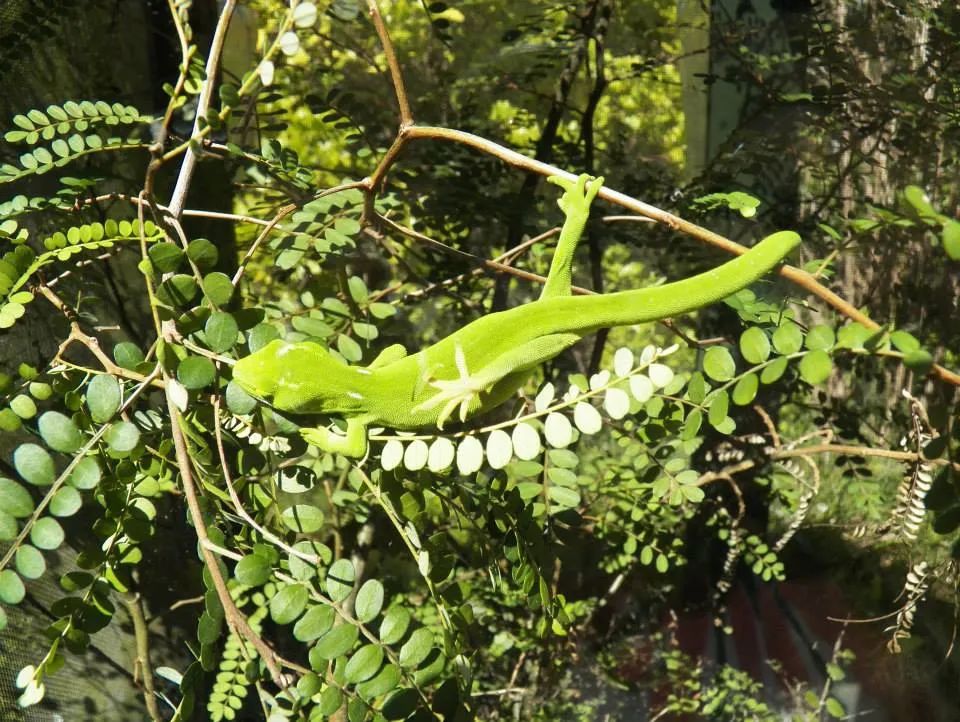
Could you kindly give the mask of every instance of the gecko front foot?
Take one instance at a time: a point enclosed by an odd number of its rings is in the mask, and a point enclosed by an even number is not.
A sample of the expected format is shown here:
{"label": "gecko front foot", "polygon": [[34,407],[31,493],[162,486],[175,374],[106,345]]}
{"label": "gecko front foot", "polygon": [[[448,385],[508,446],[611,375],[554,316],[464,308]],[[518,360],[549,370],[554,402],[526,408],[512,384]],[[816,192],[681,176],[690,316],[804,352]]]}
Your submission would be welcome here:
{"label": "gecko front foot", "polygon": [[470,376],[462,348],[458,344],[455,348],[455,361],[459,374],[456,379],[430,381],[429,385],[439,390],[434,396],[413,408],[413,412],[429,411],[443,405],[437,416],[437,427],[442,430],[445,423],[452,414],[455,408],[459,405],[459,417],[461,422],[465,421],[471,404],[487,388],[488,384],[484,378]]}

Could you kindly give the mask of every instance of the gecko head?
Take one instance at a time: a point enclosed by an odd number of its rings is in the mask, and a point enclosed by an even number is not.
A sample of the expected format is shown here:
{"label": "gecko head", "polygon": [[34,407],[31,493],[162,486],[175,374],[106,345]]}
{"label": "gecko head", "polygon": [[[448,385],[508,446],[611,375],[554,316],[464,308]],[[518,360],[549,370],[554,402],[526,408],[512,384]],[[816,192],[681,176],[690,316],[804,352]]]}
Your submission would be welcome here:
{"label": "gecko head", "polygon": [[344,374],[349,367],[336,359],[324,348],[312,342],[300,342],[292,343],[280,340],[274,340],[233,365],[232,379],[246,393],[260,399],[268,400],[277,408],[284,411],[307,413],[322,413],[335,410],[336,399],[343,396]]}

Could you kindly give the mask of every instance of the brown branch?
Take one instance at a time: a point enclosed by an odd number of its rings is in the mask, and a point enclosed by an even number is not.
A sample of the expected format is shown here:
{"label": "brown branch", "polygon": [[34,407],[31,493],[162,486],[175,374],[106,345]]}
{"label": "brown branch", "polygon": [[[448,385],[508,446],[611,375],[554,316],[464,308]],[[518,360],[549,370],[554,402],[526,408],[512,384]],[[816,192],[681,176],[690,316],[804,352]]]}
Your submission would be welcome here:
{"label": "brown branch", "polygon": [[[205,68],[205,78],[197,102],[195,118],[191,136],[198,137],[206,120],[207,113],[213,93],[226,34],[236,5],[236,0],[225,0],[212,38]],[[169,212],[174,219],[179,219],[183,209],[197,159],[197,155],[193,143],[187,147],[169,204]]]}
{"label": "brown branch", "polygon": [[401,71],[392,42],[379,10],[376,0],[367,0],[368,11],[384,51],[387,60],[400,113],[401,129],[414,123]]}
{"label": "brown branch", "polygon": [[[226,621],[233,632],[253,645],[263,660],[275,684],[281,688],[286,688],[286,681],[281,671],[276,653],[250,626],[246,618],[237,607],[230,593],[217,560],[210,548],[212,544],[208,534],[192,473],[190,456],[182,428],[182,417],[172,395],[173,384],[168,384],[165,395],[171,428],[171,435],[188,508],[199,543],[200,550],[217,594],[223,608]],[[164,326],[165,341],[171,342],[175,333],[170,321],[165,321]],[[164,369],[164,379],[169,379]]]}
{"label": "brown branch", "polygon": [[134,681],[142,686],[144,703],[150,718],[154,722],[161,722],[164,718],[157,703],[156,693],[153,680],[153,670],[150,662],[149,651],[149,633],[139,593],[127,593],[121,596],[133,624],[136,649],[136,656],[134,664]]}
{"label": "brown branch", "polygon": [[890,459],[902,462],[921,462],[939,466],[950,466],[956,471],[960,471],[960,463],[938,458],[930,459],[925,457],[922,453],[897,451],[868,447],[860,447],[852,445],[831,444],[827,443],[776,451],[769,456],[773,459],[779,459],[795,457],[803,457],[823,453],[853,456],[865,456]]}
{"label": "brown branch", "polygon": [[[401,149],[409,140],[426,139],[445,140],[465,145],[499,158],[513,167],[547,176],[556,175],[573,180],[577,178],[574,174],[541,161],[536,160],[484,138],[466,132],[448,128],[428,126],[413,126],[401,130],[393,146],[377,168],[373,176],[382,180]],[[746,253],[748,248],[723,236],[661,209],[603,186],[598,193],[598,197],[620,206],[734,255]],[[873,330],[878,330],[881,326],[841,297],[818,282],[813,275],[799,268],[785,264],[779,268],[780,275],[823,301],[844,316]],[[960,375],[938,364],[934,364],[930,373],[942,381],[960,387]]]}

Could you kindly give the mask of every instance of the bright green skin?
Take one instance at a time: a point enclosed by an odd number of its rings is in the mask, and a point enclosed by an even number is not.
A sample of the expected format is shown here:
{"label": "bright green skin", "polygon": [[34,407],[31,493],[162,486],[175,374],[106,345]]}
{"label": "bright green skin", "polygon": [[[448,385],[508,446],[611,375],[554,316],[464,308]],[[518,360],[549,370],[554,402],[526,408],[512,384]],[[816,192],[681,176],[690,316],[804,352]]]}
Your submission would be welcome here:
{"label": "bright green skin", "polygon": [[493,409],[512,396],[535,368],[600,328],[649,322],[686,313],[719,300],[749,285],[774,267],[801,241],[796,233],[783,230],[764,239],[745,254],[703,274],[658,287],[591,296],[572,296],[571,289],[573,255],[588,218],[591,203],[604,180],[581,175],[576,182],[555,176],[548,179],[566,190],[559,203],[566,217],[544,289],[537,301],[475,320],[435,344],[410,356],[400,344],[385,349],[368,367],[347,366],[316,343],[274,341],[235,364],[232,379],[251,395],[267,400],[280,411],[308,414],[328,414],[343,417],[347,423],[346,436],[321,428],[300,430],[308,441],[326,451],[362,458],[367,448],[367,427],[373,425],[405,430],[441,427],[457,408],[461,422]]}

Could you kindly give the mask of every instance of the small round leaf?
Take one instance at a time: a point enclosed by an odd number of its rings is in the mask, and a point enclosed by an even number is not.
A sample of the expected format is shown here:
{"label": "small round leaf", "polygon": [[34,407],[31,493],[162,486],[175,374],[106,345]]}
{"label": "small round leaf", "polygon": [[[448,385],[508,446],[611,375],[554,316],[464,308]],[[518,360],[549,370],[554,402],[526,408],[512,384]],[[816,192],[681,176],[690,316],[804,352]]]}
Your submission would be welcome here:
{"label": "small round leaf", "polygon": [[22,478],[29,483],[38,486],[48,486],[54,482],[56,474],[53,460],[49,453],[42,447],[36,444],[26,443],[18,447],[14,453],[14,466]]}
{"label": "small round leaf", "polygon": [[86,387],[86,401],[92,420],[98,423],[103,423],[109,421],[119,409],[121,401],[121,389],[119,383],[113,376],[106,374],[101,374],[93,377]]}
{"label": "small round leaf", "polygon": [[355,610],[358,620],[364,623],[368,623],[372,620],[379,614],[383,604],[384,598],[384,589],[382,584],[378,580],[372,579],[364,583],[358,591],[355,603]]}
{"label": "small round leaf", "polygon": [[751,364],[760,364],[767,360],[771,351],[771,345],[766,333],[760,327],[750,327],[740,336],[739,343],[740,350],[744,359]]}
{"label": "small round leaf", "polygon": [[308,642],[318,638],[330,630],[336,617],[336,613],[333,607],[317,605],[309,608],[305,614],[298,620],[293,629],[293,635],[298,641]]}
{"label": "small round leaf", "polygon": [[204,336],[208,347],[215,352],[222,352],[231,349],[237,341],[239,330],[238,324],[231,314],[224,312],[213,312],[207,320],[204,329]]}
{"label": "small round leaf", "polygon": [[484,460],[483,447],[480,441],[475,437],[471,435],[464,438],[458,445],[456,459],[458,471],[464,475],[473,473],[480,469]]}
{"label": "small round leaf", "polygon": [[303,584],[289,584],[282,587],[270,600],[270,617],[278,624],[289,624],[298,618],[305,608],[309,598],[309,591]]}
{"label": "small round leaf", "polygon": [[417,471],[425,467],[427,463],[429,450],[428,446],[423,440],[415,439],[406,448],[403,459],[404,467],[411,471]]}
{"label": "small round leaf", "polygon": [[34,504],[31,496],[27,489],[11,479],[0,477],[0,511],[15,518],[22,518],[30,516],[34,510]]}
{"label": "small round leaf", "polygon": [[355,579],[355,570],[351,561],[347,559],[339,559],[331,565],[327,572],[326,581],[326,585],[327,593],[334,602],[340,602],[347,598],[351,593]]}
{"label": "small round leaf", "polygon": [[216,375],[216,370],[214,364],[209,358],[202,356],[188,356],[180,362],[177,368],[177,379],[188,389],[195,390],[204,388],[213,382]]}
{"label": "small round leaf", "polygon": [[599,432],[603,426],[602,418],[596,408],[587,402],[582,401],[577,403],[574,409],[574,423],[581,432],[585,434],[593,434]]}
{"label": "small round leaf", "polygon": [[64,486],[57,491],[51,499],[49,508],[51,515],[59,517],[68,517],[74,515],[81,508],[82,500],[80,493],[73,486]]}
{"label": "small round leaf", "polygon": [[67,479],[67,483],[79,490],[87,490],[95,488],[101,479],[101,472],[99,464],[95,457],[85,457],[79,461],[70,474]]}
{"label": "small round leaf", "polygon": [[708,377],[714,380],[723,382],[732,379],[736,372],[736,367],[735,362],[728,349],[722,346],[712,346],[705,352],[703,360],[703,368]]}
{"label": "small round leaf", "polygon": [[531,460],[535,458],[540,454],[541,448],[541,442],[539,434],[535,428],[530,424],[526,422],[521,422],[514,427],[511,436],[514,452],[519,459],[526,460]]}
{"label": "small round leaf", "polygon": [[402,607],[396,606],[388,610],[384,617],[379,629],[379,635],[380,639],[384,644],[391,645],[395,644],[401,640],[405,635],[409,627],[411,620],[411,615],[409,611]]}
{"label": "small round leaf", "polygon": [[29,579],[36,579],[42,576],[46,570],[46,564],[42,553],[36,548],[30,545],[24,544],[17,549],[15,556],[15,564],[17,572],[23,577]]}
{"label": "small round leaf", "polygon": [[37,520],[30,532],[30,537],[31,541],[36,547],[46,550],[51,550],[56,549],[63,543],[65,536],[63,529],[57,521],[50,517],[44,517]]}
{"label": "small round leaf", "polygon": [[513,456],[513,447],[510,435],[501,429],[494,429],[487,438],[486,447],[486,454],[489,465],[494,469],[502,469],[509,463]]}
{"label": "small round leaf", "polygon": [[439,437],[430,445],[427,463],[429,470],[435,473],[439,473],[451,467],[455,458],[456,450],[452,441],[445,437]]}
{"label": "small round leaf", "polygon": [[825,350],[815,350],[806,354],[801,360],[799,366],[800,375],[803,380],[812,385],[816,385],[822,383],[831,375],[832,369],[832,360]]}
{"label": "small round leaf", "polygon": [[242,584],[253,587],[261,586],[269,580],[272,570],[270,561],[266,557],[256,553],[252,553],[245,556],[237,563],[234,572],[235,578]]}
{"label": "small round leaf", "polygon": [[350,624],[345,623],[336,626],[320,637],[309,655],[312,668],[325,671],[326,664],[316,664],[321,660],[331,660],[343,655],[353,647],[359,636],[358,628]]}
{"label": "small round leaf", "polygon": [[120,421],[113,424],[103,437],[113,452],[124,453],[132,451],[138,445],[140,438],[140,431],[133,423],[126,421]]}
{"label": "small round leaf", "polygon": [[344,677],[348,683],[355,684],[372,678],[379,670],[384,658],[384,650],[377,644],[367,644],[355,652],[348,661],[344,670]]}
{"label": "small round leaf", "polygon": [[47,411],[38,418],[38,429],[41,436],[49,447],[54,450],[66,453],[71,453],[77,450],[83,443],[83,437],[72,419],[56,411]]}
{"label": "small round leaf", "polygon": [[322,509],[308,504],[298,504],[284,509],[281,516],[284,523],[287,527],[296,532],[305,533],[312,533],[317,531],[323,526],[325,518]]}
{"label": "small round leaf", "polygon": [[421,628],[414,631],[408,640],[401,648],[398,661],[402,667],[412,668],[416,667],[427,658],[433,646],[434,640],[432,632],[429,629]]}
{"label": "small round leaf", "polygon": [[0,572],[0,602],[13,605],[18,604],[25,597],[25,588],[22,581],[15,571],[10,569],[6,569]]}
{"label": "small round leaf", "polygon": [[756,373],[750,373],[739,379],[734,388],[731,396],[734,404],[742,406],[750,404],[756,396],[759,385],[759,379]]}

